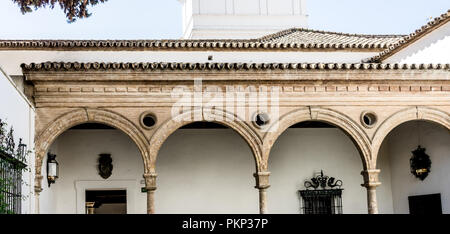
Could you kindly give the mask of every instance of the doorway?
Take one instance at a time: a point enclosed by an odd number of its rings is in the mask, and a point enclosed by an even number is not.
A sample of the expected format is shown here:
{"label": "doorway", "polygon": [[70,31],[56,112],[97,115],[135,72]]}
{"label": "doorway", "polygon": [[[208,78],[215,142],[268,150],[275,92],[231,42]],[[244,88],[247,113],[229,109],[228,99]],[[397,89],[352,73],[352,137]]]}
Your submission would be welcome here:
{"label": "doorway", "polygon": [[127,197],[126,190],[86,190],[85,198],[86,208],[86,214],[127,214]]}

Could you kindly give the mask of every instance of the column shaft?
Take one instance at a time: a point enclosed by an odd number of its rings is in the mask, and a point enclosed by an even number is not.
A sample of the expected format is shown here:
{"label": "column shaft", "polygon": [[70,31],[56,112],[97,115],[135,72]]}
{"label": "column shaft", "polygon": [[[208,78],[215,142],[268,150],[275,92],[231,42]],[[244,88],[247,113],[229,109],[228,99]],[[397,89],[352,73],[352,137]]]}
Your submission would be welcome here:
{"label": "column shaft", "polygon": [[147,214],[153,214],[155,213],[154,194],[157,187],[156,186],[156,180],[157,174],[155,173],[151,173],[147,174],[142,175],[145,179],[147,194]]}
{"label": "column shaft", "polygon": [[378,209],[376,193],[376,187],[380,185],[381,184],[378,179],[378,174],[379,176],[380,170],[378,169],[370,169],[372,170],[367,170],[360,173],[363,175],[364,180],[364,184],[361,185],[367,189],[367,198],[368,210],[368,214],[378,214]]}
{"label": "column shaft", "polygon": [[269,178],[270,172],[258,172],[254,174],[254,176],[256,180],[256,184],[255,189],[256,187],[259,191],[259,206],[260,214],[264,214],[268,213],[267,204],[267,188],[269,188],[270,187],[269,182]]}

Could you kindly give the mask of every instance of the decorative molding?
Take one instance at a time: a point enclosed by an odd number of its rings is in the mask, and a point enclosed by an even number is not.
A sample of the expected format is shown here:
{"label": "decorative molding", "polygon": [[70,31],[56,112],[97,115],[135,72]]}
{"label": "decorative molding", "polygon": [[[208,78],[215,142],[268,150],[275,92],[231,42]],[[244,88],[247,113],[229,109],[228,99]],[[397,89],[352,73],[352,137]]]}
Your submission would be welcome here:
{"label": "decorative molding", "polygon": [[[379,92],[390,93],[421,92],[450,92],[450,85],[420,85],[412,84],[398,85],[380,84],[364,85],[366,84],[359,85],[355,84],[343,85],[339,85],[329,85],[325,86],[321,85],[301,85],[285,86],[287,85],[278,86],[283,93],[313,93],[334,92],[345,93],[343,92],[356,93]],[[125,93],[134,94],[170,93],[177,85],[167,85],[163,87],[151,85],[152,86],[129,86],[113,87],[109,85],[100,86],[96,85],[95,87],[90,86],[84,87],[80,85],[71,86],[63,84],[61,86],[47,85],[49,86],[41,85],[37,86],[35,90],[37,95],[52,94],[60,93],[65,95],[78,94],[85,94],[110,95],[119,94],[121,95]],[[187,86],[184,90],[193,92],[193,87]],[[251,87],[256,87],[257,90],[260,86],[251,85],[244,87],[244,90]],[[203,86],[203,92],[215,92],[210,90]],[[226,90],[226,84],[221,88],[224,93]]]}
{"label": "decorative molding", "polygon": [[258,70],[326,70],[330,71],[339,70],[450,70],[450,64],[397,64],[361,63],[175,63],[166,63],[162,62],[158,63],[115,63],[95,62],[91,63],[71,62],[44,62],[40,63],[21,64],[22,69],[25,74],[32,72],[46,72],[57,71],[61,72],[68,71],[93,71],[116,70],[152,71],[165,70],[215,70],[219,71],[222,70],[226,71],[233,70],[245,71]]}

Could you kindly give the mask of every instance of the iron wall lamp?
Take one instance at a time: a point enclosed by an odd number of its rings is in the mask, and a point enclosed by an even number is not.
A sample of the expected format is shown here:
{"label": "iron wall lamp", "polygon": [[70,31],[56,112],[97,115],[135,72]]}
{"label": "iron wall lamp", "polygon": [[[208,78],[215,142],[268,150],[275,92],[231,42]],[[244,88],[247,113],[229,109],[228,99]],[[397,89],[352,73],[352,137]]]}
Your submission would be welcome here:
{"label": "iron wall lamp", "polygon": [[56,155],[48,153],[47,164],[47,173],[48,185],[50,188],[50,186],[53,182],[54,184],[57,178],[58,180],[59,172],[59,165],[55,158],[56,158]]}

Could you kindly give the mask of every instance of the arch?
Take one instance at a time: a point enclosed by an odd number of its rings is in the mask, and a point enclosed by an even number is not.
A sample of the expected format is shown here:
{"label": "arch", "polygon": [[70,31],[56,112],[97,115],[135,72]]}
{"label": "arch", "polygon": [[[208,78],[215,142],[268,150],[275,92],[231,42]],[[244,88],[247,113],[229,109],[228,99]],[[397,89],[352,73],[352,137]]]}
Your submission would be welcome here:
{"label": "arch", "polygon": [[315,107],[303,108],[297,109],[288,113],[283,116],[276,122],[271,125],[268,132],[264,135],[264,159],[266,163],[268,163],[270,151],[279,136],[291,126],[298,123],[306,121],[322,121],[337,126],[347,134],[354,143],[360,154],[364,170],[368,169],[370,165],[370,157],[371,153],[370,142],[367,135],[361,128],[360,126],[347,116],[339,112],[327,108]]}
{"label": "arch", "polygon": [[426,107],[415,107],[404,109],[395,113],[382,122],[375,132],[372,140],[373,162],[375,168],[378,156],[379,150],[384,140],[391,131],[396,127],[406,122],[416,120],[420,120],[432,122],[440,125],[450,130],[450,114],[446,113],[443,111],[437,109]]}
{"label": "arch", "polygon": [[147,173],[148,165],[147,141],[143,133],[130,121],[121,115],[112,111],[101,109],[76,109],[61,115],[54,120],[44,128],[44,129],[35,139],[36,163],[36,175],[41,175],[42,162],[48,149],[57,137],[68,129],[74,126],[85,123],[93,122],[107,125],[120,130],[130,137],[134,141],[138,148],[143,159],[145,173]]}
{"label": "arch", "polygon": [[[205,111],[201,108],[179,114],[175,117],[168,120],[159,127],[152,136],[150,140],[150,147],[149,151],[150,157],[151,172],[155,173],[156,161],[160,149],[162,145],[171,134],[181,127],[195,122],[206,121],[218,123],[228,127],[234,130],[244,139],[251,149],[255,160],[255,164],[257,172],[263,171],[265,167],[261,163],[261,149],[262,141],[259,135],[245,122],[236,115],[217,109]],[[196,120],[194,116],[202,117],[200,119]]]}

